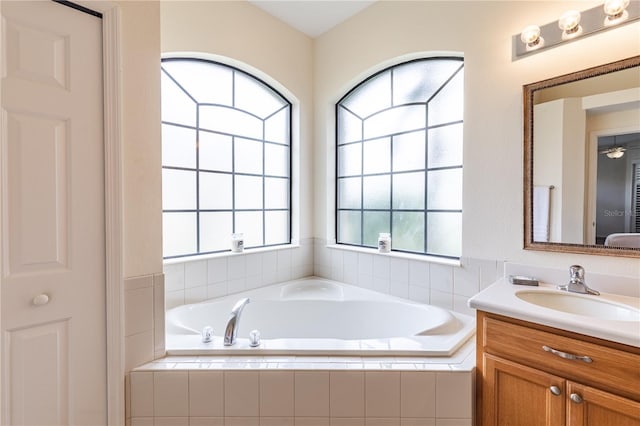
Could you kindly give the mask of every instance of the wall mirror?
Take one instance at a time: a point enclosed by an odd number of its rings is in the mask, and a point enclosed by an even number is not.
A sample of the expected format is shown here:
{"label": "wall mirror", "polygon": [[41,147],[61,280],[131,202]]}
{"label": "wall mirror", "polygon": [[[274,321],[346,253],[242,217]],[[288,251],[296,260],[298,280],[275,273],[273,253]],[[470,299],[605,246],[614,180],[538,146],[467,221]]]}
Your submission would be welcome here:
{"label": "wall mirror", "polygon": [[524,244],[525,249],[619,256],[640,257],[640,55],[627,59],[523,86],[524,106]]}

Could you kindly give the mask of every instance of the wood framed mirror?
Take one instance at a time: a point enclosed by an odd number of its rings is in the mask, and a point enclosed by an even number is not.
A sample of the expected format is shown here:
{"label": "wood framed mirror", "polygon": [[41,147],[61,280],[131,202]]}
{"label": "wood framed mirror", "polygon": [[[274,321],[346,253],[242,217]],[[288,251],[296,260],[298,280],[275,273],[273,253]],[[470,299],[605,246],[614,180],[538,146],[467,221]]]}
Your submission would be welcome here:
{"label": "wood framed mirror", "polygon": [[623,60],[552,78],[523,86],[524,114],[524,249],[535,250],[631,257],[640,257],[640,55]]}

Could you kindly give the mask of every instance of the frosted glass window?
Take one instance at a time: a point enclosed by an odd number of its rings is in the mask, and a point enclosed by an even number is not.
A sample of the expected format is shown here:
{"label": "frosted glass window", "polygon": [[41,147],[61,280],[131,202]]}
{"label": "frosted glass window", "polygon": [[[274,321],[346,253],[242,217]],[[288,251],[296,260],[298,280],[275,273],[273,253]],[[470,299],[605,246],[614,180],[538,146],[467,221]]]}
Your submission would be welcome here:
{"label": "frosted glass window", "polygon": [[192,95],[198,103],[208,103],[232,106],[232,87],[233,70],[228,67],[206,61],[182,60],[163,61],[163,68],[183,86],[186,92]]}
{"label": "frosted glass window", "polygon": [[291,242],[291,179],[290,175],[291,153],[291,103],[269,85],[257,78],[236,68],[211,61],[192,58],[169,58],[162,60],[162,95],[163,257],[170,258],[229,251],[231,233],[244,233],[246,248],[286,244]]}
{"label": "frosted glass window", "polygon": [[196,213],[163,212],[163,257],[172,257],[195,252],[197,245],[196,233],[197,231]]}
{"label": "frosted glass window", "polygon": [[280,176],[285,177],[289,176],[289,161],[290,157],[289,152],[289,147],[280,145],[270,144],[264,144],[265,151],[264,156],[265,156],[264,173],[265,175],[274,176]]}
{"label": "frosted glass window", "polygon": [[196,198],[196,173],[191,171],[168,169],[163,169],[163,185],[162,195],[163,206],[163,210],[180,210],[195,209],[197,201]]}
{"label": "frosted glass window", "polygon": [[356,143],[338,147],[338,176],[347,176],[360,175],[362,171],[362,143]]}
{"label": "frosted glass window", "polygon": [[462,169],[458,168],[454,169],[447,169],[428,172],[428,187],[427,202],[430,209],[443,210],[458,210],[462,209]]}
{"label": "frosted glass window", "polygon": [[233,137],[204,131],[199,131],[199,155],[200,169],[232,172]]}
{"label": "frosted glass window", "polygon": [[288,205],[289,183],[288,179],[272,178],[265,178],[265,191],[264,189],[265,205],[265,209],[287,209]]}
{"label": "frosted glass window", "polygon": [[262,177],[245,176],[241,175],[235,175],[235,209],[262,209],[263,207]]}
{"label": "frosted glass window", "polygon": [[364,121],[364,138],[367,139],[395,134],[425,128],[426,122],[426,109],[425,105],[406,105],[383,111]]}
{"label": "frosted glass window", "polygon": [[236,212],[235,215],[236,228],[235,232],[243,233],[245,247],[252,247],[263,246],[263,211],[258,212]]}
{"label": "frosted glass window", "polygon": [[424,240],[425,214],[422,212],[393,212],[392,244],[392,248],[399,250],[414,252],[424,252]]}
{"label": "frosted glass window", "polygon": [[288,216],[287,212],[281,211],[267,211],[265,214],[265,223],[270,224],[265,230],[265,245],[285,244],[289,241],[288,231],[289,227],[288,220]]}
{"label": "frosted glass window", "polygon": [[458,166],[462,165],[463,131],[462,124],[456,124],[436,128],[429,130],[429,150],[428,155],[430,168],[454,166]]}
{"label": "frosted glass window", "polygon": [[350,209],[361,209],[361,178],[357,177],[353,178],[342,178],[338,180],[338,190],[339,204],[341,208]]}
{"label": "frosted glass window", "polygon": [[386,173],[390,172],[391,164],[391,142],[390,138],[382,138],[384,139],[379,139],[368,141],[363,144],[363,174]]}
{"label": "frosted glass window", "polygon": [[363,209],[389,209],[391,198],[391,175],[381,175],[379,176],[371,176],[363,178]]}
{"label": "frosted glass window", "polygon": [[269,88],[263,83],[250,76],[238,72],[235,77],[235,103],[233,107],[256,115],[262,119],[266,118],[274,113],[283,107],[288,103],[282,97]]}
{"label": "frosted glass window", "polygon": [[193,99],[185,92],[172,80],[164,73],[161,74],[161,82],[162,98],[161,103],[162,121],[190,126],[196,126],[197,105]]}
{"label": "frosted glass window", "polygon": [[232,176],[227,174],[204,172],[200,172],[199,177],[200,181],[199,188],[200,209],[205,210],[230,210],[233,202],[232,195]]}
{"label": "frosted glass window", "polygon": [[162,156],[163,164],[167,166],[191,168],[195,168],[196,164],[196,147],[197,143],[195,130],[167,124],[162,124]]}
{"label": "frosted glass window", "polygon": [[338,113],[338,118],[340,133],[339,140],[343,143],[355,142],[362,140],[362,126],[363,120],[351,112],[344,108],[339,108]]}
{"label": "frosted glass window", "polygon": [[285,144],[289,144],[289,114],[290,110],[288,108],[284,108],[265,120],[265,140],[267,141]]}
{"label": "frosted glass window", "polygon": [[427,247],[428,251],[433,254],[451,257],[460,257],[461,253],[461,242],[462,236],[461,232],[462,226],[462,213],[451,213],[447,212],[443,213],[434,212],[429,214],[427,219],[428,227],[427,231],[429,236]]}
{"label": "frosted glass window", "polygon": [[235,138],[234,151],[235,172],[239,173],[262,174],[263,170],[263,149],[264,143],[256,141],[238,138]]}
{"label": "frosted glass window", "polygon": [[421,170],[425,170],[425,130],[398,135],[393,137],[393,168],[394,172],[404,171]]}
{"label": "frosted glass window", "polygon": [[390,212],[368,211],[363,211],[363,246],[373,247],[377,247],[378,239],[380,233],[390,233]]}
{"label": "frosted glass window", "polygon": [[392,250],[454,258],[459,258],[461,243],[463,133],[464,89],[463,59],[456,57],[431,57],[399,64],[383,70],[364,80],[348,92],[336,105],[336,215],[337,243],[376,248],[379,232],[391,232]]}
{"label": "frosted glass window", "polygon": [[211,106],[201,106],[199,109],[199,126],[204,129],[217,132],[236,135],[249,138],[262,139],[263,135],[263,121],[252,115],[242,111],[227,107]]}
{"label": "frosted glass window", "polygon": [[425,209],[424,172],[420,172],[414,173],[393,174],[393,200],[392,204],[394,209]]}
{"label": "frosted glass window", "polygon": [[200,212],[200,242],[201,250],[205,252],[214,252],[218,251],[229,250],[231,237],[228,230],[232,227],[232,212]]}
{"label": "frosted glass window", "polygon": [[352,211],[338,211],[338,242],[346,244],[361,245],[361,213]]}
{"label": "frosted glass window", "polygon": [[429,105],[429,125],[432,126],[445,123],[449,123],[462,120],[464,108],[463,83],[464,75],[462,70],[455,75],[455,76],[434,98]]}

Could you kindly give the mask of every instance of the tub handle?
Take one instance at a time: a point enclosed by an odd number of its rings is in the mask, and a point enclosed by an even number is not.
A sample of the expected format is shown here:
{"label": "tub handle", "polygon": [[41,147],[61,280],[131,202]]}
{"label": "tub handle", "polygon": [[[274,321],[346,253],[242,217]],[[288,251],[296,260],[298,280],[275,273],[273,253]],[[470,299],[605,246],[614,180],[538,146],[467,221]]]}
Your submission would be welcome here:
{"label": "tub handle", "polygon": [[250,346],[252,347],[256,347],[260,346],[261,342],[261,336],[259,331],[257,330],[252,330],[249,334],[249,338]]}
{"label": "tub handle", "polygon": [[205,326],[202,331],[202,342],[204,343],[208,343],[212,341],[214,333],[213,328],[209,326]]}

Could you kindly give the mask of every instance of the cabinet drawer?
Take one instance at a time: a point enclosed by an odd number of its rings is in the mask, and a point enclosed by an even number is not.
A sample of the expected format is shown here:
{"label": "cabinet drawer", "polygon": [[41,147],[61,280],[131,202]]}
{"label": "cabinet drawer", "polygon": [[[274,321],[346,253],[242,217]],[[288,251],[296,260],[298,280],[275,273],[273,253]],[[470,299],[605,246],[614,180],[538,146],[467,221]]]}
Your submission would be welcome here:
{"label": "cabinet drawer", "polygon": [[[556,334],[511,323],[494,318],[484,317],[482,323],[482,347],[485,352],[501,356],[557,375],[619,394],[640,401],[640,355],[635,354]],[[585,362],[585,358],[568,359],[551,352],[551,349],[564,353],[589,358],[592,362]]]}

